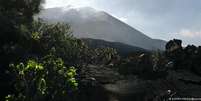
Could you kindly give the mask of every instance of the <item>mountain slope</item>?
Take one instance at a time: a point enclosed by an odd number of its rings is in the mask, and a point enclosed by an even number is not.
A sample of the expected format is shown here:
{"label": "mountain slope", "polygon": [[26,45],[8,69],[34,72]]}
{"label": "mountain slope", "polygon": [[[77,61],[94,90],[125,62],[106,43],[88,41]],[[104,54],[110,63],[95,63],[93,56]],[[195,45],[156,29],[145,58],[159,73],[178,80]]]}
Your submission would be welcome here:
{"label": "mountain slope", "polygon": [[102,39],[108,41],[125,43],[126,44],[150,50],[162,49],[163,51],[166,42],[153,39],[145,35],[139,31],[126,24],[114,17],[105,12],[95,10],[95,9],[87,7],[83,7],[85,8],[76,8],[78,9],[70,8],[66,8],[64,11],[64,8],[52,8],[43,10],[39,16],[38,14],[39,17],[49,21],[52,22],[65,22],[69,23],[72,27],[74,36],[78,37],[79,38],[87,38]]}
{"label": "mountain slope", "polygon": [[129,53],[136,52],[141,52],[139,53],[144,52],[148,52],[147,50],[137,47],[136,47],[129,45],[118,42],[110,42],[103,40],[98,39],[82,38],[83,41],[91,48],[104,48],[108,47],[116,49],[119,54],[125,56],[129,54]]}

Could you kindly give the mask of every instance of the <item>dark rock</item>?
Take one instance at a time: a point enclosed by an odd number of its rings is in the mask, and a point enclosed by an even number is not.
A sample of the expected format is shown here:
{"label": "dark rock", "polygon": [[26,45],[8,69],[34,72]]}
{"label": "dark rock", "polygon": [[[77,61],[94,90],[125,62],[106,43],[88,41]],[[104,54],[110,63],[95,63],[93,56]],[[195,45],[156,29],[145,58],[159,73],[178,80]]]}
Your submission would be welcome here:
{"label": "dark rock", "polygon": [[189,56],[192,55],[196,54],[198,51],[197,52],[197,47],[193,45],[188,45],[184,50],[185,54]]}
{"label": "dark rock", "polygon": [[[83,82],[87,82],[85,86],[83,86],[83,94],[87,94],[87,100],[79,100],[82,101],[162,101],[167,100],[170,98],[185,98],[183,97],[193,98],[191,97],[197,98],[201,97],[201,47],[197,47],[193,45],[189,45],[185,48],[182,48],[182,41],[174,39],[167,43],[166,47],[166,51],[164,57],[161,57],[157,55],[155,56],[148,54],[142,54],[127,58],[120,62],[118,67],[113,66],[113,68],[109,68],[105,66],[98,66],[90,65],[83,69],[84,77]],[[118,71],[115,69],[118,68]],[[161,71],[157,71],[160,69]],[[156,68],[156,70],[153,69]]]}
{"label": "dark rock", "polygon": [[110,68],[103,66],[87,65],[89,66],[82,68],[81,74],[82,78],[80,82],[79,89],[80,89],[79,100],[80,101],[110,101],[110,95],[109,95],[107,90],[102,86],[105,84],[110,84],[114,83],[118,80],[120,79],[120,75],[114,70]]}
{"label": "dark rock", "polygon": [[200,48],[193,45],[189,45],[185,48],[183,50],[181,43],[182,45],[182,41],[181,40],[173,39],[175,40],[170,40],[166,45],[166,55],[168,59],[174,63],[174,68],[175,70],[182,69],[190,70],[196,72],[198,72],[198,74],[201,74],[201,68],[200,70],[201,65],[199,59],[200,61],[201,53]]}
{"label": "dark rock", "polygon": [[118,80],[119,78],[120,80],[120,76],[118,72],[113,69],[102,66],[89,65],[83,69],[86,69],[81,72],[85,74],[82,74],[85,78],[86,79],[90,80],[95,81],[102,84],[108,83],[112,83]]}
{"label": "dark rock", "polygon": [[166,78],[170,81],[176,86],[174,86],[176,89],[177,95],[180,97],[200,97],[201,95],[201,77],[194,74],[188,71],[184,70],[180,71],[176,71],[178,72],[173,71],[169,71],[169,76]]}
{"label": "dark rock", "polygon": [[184,55],[182,45],[182,41],[177,39],[173,39],[175,40],[170,40],[166,45],[166,54],[167,58],[173,62],[174,62],[174,69],[179,69],[184,66],[181,66],[182,62],[183,64]]}
{"label": "dark rock", "polygon": [[179,49],[182,49],[182,41],[178,39],[172,39],[174,40],[170,40],[166,45],[166,51],[168,52],[172,52]]}
{"label": "dark rock", "polygon": [[150,80],[143,80],[138,78],[130,79],[120,80],[115,83],[111,84],[106,84],[104,85],[104,89],[108,92],[109,96],[110,97],[108,98],[113,97],[111,98],[116,100],[110,100],[113,101],[134,101],[132,100],[139,101],[162,101],[166,99],[167,100],[171,97],[200,97],[201,93],[200,91],[201,89],[201,84],[200,86],[201,80],[201,78],[198,76],[190,72],[186,71],[169,71],[169,72],[168,76],[164,79]]}
{"label": "dark rock", "polygon": [[153,96],[150,91],[150,95],[149,93],[149,89],[146,85],[146,82],[143,81],[138,79],[130,79],[126,80],[121,80],[117,82],[114,84],[108,84],[104,85],[104,87],[109,93],[111,100],[109,101],[134,101],[132,100],[139,101],[147,101],[147,99],[151,99]]}
{"label": "dark rock", "polygon": [[[105,67],[92,66],[88,66],[88,68],[90,68],[91,73],[89,78],[87,79],[91,82],[97,82],[93,85],[88,84],[83,88],[82,88],[84,92],[82,92],[82,94],[86,94],[81,101],[134,101],[162,101],[166,99],[167,100],[171,97],[175,98],[176,97],[200,97],[201,93],[201,77],[193,73],[186,70],[182,70],[174,71],[170,70],[165,78],[161,78],[154,80],[146,80],[138,78],[138,76],[130,76],[126,78],[122,78],[118,78],[119,75],[120,74],[116,75],[113,70],[113,72],[108,72],[109,69],[101,70],[98,68],[103,68]],[[117,77],[118,79],[113,80],[109,80]],[[111,75],[112,78],[108,78],[108,75]],[[88,100],[83,100],[83,99],[87,99]],[[102,73],[104,72],[108,73]]]}
{"label": "dark rock", "polygon": [[174,67],[174,62],[170,61],[164,66],[169,69],[173,69]]}

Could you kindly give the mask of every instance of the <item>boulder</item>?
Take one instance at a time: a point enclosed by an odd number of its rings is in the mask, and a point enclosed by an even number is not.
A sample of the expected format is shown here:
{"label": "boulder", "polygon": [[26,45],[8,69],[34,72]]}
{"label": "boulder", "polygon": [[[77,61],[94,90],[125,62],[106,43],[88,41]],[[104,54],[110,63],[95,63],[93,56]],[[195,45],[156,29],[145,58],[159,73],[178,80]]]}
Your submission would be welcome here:
{"label": "boulder", "polygon": [[172,39],[174,40],[170,40],[166,45],[166,51],[169,52],[174,52],[174,51],[182,49],[182,41],[178,39]]}

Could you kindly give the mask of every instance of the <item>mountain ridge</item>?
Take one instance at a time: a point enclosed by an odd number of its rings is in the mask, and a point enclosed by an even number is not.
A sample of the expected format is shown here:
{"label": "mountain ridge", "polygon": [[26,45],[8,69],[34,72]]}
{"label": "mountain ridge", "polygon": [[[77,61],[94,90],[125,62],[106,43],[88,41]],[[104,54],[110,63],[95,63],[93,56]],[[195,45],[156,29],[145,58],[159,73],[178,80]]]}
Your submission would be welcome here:
{"label": "mountain ridge", "polygon": [[81,40],[91,48],[106,48],[108,47],[116,49],[118,53],[122,56],[126,56],[134,52],[137,53],[142,53],[144,52],[145,53],[150,51],[137,47],[133,46],[118,42],[109,42],[104,40],[98,39],[82,38]]}
{"label": "mountain ridge", "polygon": [[82,8],[75,8],[77,9],[71,8],[52,8],[43,10],[38,16],[39,17],[51,22],[62,22],[69,23],[71,26],[73,31],[73,35],[76,37],[80,38],[84,38],[101,39],[107,41],[115,42],[119,42],[130,45],[150,50],[158,50],[156,49],[165,50],[164,45],[165,47],[166,42],[164,41],[153,39],[141,32],[125,23],[111,15],[103,11],[99,11],[89,7],[84,7]]}

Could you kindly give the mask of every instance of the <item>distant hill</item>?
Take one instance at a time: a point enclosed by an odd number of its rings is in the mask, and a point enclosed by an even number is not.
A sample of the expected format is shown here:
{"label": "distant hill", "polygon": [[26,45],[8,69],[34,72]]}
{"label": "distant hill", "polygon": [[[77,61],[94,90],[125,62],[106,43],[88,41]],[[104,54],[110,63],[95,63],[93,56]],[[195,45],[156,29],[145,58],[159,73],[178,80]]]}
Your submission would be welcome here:
{"label": "distant hill", "polygon": [[138,52],[142,53],[143,52],[147,52],[149,51],[138,47],[136,47],[129,45],[118,42],[110,42],[98,39],[82,38],[82,39],[85,43],[86,44],[91,48],[104,48],[108,47],[116,49],[117,51],[120,55],[125,55],[123,56],[130,54],[128,53]]}
{"label": "distant hill", "polygon": [[43,18],[44,19],[50,22],[63,22],[68,23],[72,26],[74,36],[78,37],[79,38],[87,38],[100,39],[108,41],[124,43],[130,45],[150,50],[158,50],[156,49],[164,50],[164,47],[166,43],[166,41],[153,39],[147,36],[141,32],[135,29],[121,21],[107,13],[102,11],[98,11],[94,9],[89,7],[77,8],[71,8],[65,7],[67,8],[51,8],[43,10],[37,17]]}

